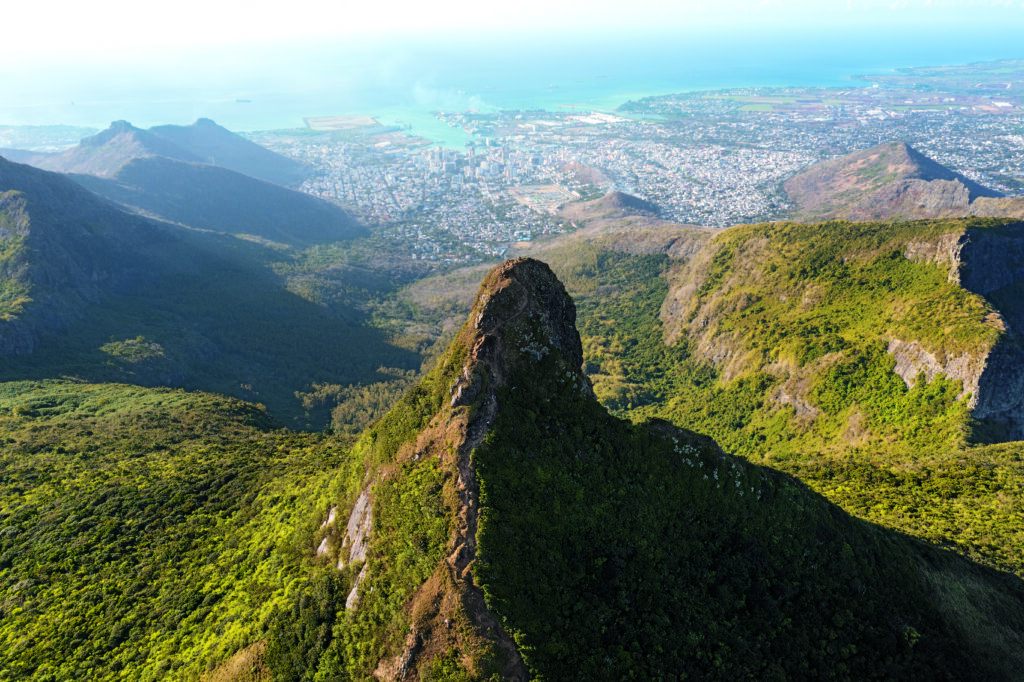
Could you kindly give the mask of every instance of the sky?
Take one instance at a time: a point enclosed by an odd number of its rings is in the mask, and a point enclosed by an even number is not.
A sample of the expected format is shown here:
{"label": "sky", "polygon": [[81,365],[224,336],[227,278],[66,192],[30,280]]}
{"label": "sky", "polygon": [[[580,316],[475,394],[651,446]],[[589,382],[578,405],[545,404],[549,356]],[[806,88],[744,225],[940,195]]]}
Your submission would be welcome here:
{"label": "sky", "polygon": [[1018,24],[1024,29],[1024,0],[628,0],[521,0],[499,3],[476,0],[303,0],[297,3],[283,0],[181,0],[143,4],[135,0],[35,0],[10,3],[4,9],[4,35],[0,45],[0,57],[3,61],[80,58],[101,60],[129,55],[142,56],[177,48],[255,44],[336,38],[357,42],[415,36],[451,36],[477,34],[576,36],[615,32],[626,33],[767,30],[782,26],[792,29],[826,30],[855,25],[905,25],[909,27]]}

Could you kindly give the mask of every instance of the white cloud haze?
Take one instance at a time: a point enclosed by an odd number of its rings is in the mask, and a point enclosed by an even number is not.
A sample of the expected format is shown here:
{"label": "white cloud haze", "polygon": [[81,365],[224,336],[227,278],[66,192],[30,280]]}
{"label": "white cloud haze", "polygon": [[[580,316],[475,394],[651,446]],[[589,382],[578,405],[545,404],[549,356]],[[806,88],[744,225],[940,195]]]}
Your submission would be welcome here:
{"label": "white cloud haze", "polygon": [[524,34],[576,35],[605,31],[685,31],[707,26],[722,30],[903,22],[923,23],[996,20],[1024,22],[1024,4],[1019,0],[849,0],[835,3],[816,0],[633,0],[627,4],[619,0],[521,0],[515,3],[491,3],[469,0],[368,2],[364,0],[308,0],[290,4],[277,0],[178,0],[172,3],[147,4],[131,0],[93,0],[89,2],[59,0],[10,3],[4,10],[4,40],[0,42],[0,58],[8,60],[22,56],[100,55],[116,51],[143,51],[192,46],[241,44],[336,37],[357,40],[437,34]]}

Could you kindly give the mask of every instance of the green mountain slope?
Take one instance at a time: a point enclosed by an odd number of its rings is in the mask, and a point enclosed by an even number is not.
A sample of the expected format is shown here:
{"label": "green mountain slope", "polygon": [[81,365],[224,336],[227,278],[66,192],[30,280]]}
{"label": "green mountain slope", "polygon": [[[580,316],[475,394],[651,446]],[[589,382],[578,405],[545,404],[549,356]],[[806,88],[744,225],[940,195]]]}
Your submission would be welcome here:
{"label": "green mountain slope", "polygon": [[[941,221],[901,224],[760,225],[728,230],[691,261],[673,271],[661,316],[667,338],[675,341],[665,355],[683,362],[664,389],[667,401],[633,410],[635,415],[652,414],[683,420],[719,439],[727,449],[795,474],[852,512],[1020,573],[1022,520],[1018,513],[1024,476],[1017,454],[1020,444],[997,447],[975,443],[1019,438],[1020,340],[1011,322],[1020,316],[1019,298],[1008,294],[1019,287],[1020,224]],[[647,333],[658,333],[660,322],[647,319]]]}
{"label": "green mountain slope", "polygon": [[314,570],[317,524],[339,492],[335,484],[344,463],[342,444],[320,437],[272,430],[273,423],[261,409],[221,397],[161,389],[59,382],[0,383],[0,583],[0,680],[120,679],[141,680],[196,679],[236,652],[260,640],[271,624],[275,606],[284,606]]}
{"label": "green mountain slope", "polygon": [[[851,513],[1024,576],[1024,520],[1018,513],[1024,502],[1024,475],[1014,423],[1020,402],[1020,342],[1013,331],[1020,328],[1019,282],[1024,280],[1019,226],[957,220],[902,223],[744,226],[711,234],[679,227],[570,235],[533,248],[533,253],[549,262],[577,301],[586,368],[599,398],[613,413],[641,421],[657,416],[713,436],[726,450],[795,475]],[[403,295],[404,308],[417,311],[420,323],[451,318],[468,310],[464,277],[456,273],[421,282]],[[1012,440],[996,446],[973,441]]]}
{"label": "green mountain slope", "polygon": [[[346,506],[354,511],[329,544],[346,569],[348,594],[325,646],[308,657],[309,625],[283,623],[271,632],[266,663],[282,679],[629,679],[1013,679],[1024,620],[1024,592],[1020,581],[855,519],[785,475],[725,454],[711,440],[659,421],[638,425],[612,418],[595,399],[579,367],[583,359],[572,302],[545,264],[527,260],[509,262],[487,274],[468,321],[437,368],[361,439],[354,452],[367,465]],[[291,611],[301,615],[309,593]],[[971,592],[969,604],[954,596]]]}
{"label": "green mountain slope", "polygon": [[[25,382],[0,385],[0,653],[0,677],[14,679],[249,680],[444,679],[1014,679],[1024,663],[1024,585],[1017,579],[852,517],[785,474],[724,453],[711,439],[655,419],[639,425],[615,418],[595,400],[586,375],[574,304],[546,264],[519,259],[487,273],[468,321],[437,366],[351,447],[335,438],[278,431],[263,409],[216,396],[106,384]],[[641,281],[657,281],[664,256],[605,253],[604,276],[648,263]]]}
{"label": "green mountain slope", "polygon": [[369,296],[369,284],[349,286],[347,301],[334,301],[330,308],[313,303],[287,290],[285,282],[272,269],[288,252],[217,234],[177,229],[129,215],[62,176],[0,159],[0,378],[38,379],[68,376],[95,381],[110,381],[204,389],[265,403],[278,418],[298,427],[322,428],[328,422],[331,405],[316,401],[316,385],[387,384],[420,366],[419,356],[395,346],[350,301]]}
{"label": "green mountain slope", "polygon": [[0,355],[31,354],[41,335],[61,329],[82,316],[87,305],[98,300],[102,292],[130,287],[148,276],[147,268],[141,267],[134,254],[140,250],[158,246],[172,240],[171,235],[157,225],[126,214],[64,177],[0,159]]}

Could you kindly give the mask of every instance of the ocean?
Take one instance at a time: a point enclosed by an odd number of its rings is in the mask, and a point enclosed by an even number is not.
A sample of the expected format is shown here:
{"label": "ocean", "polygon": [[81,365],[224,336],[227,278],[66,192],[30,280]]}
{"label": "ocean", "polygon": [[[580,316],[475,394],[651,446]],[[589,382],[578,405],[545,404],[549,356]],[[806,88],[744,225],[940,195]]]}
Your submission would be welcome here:
{"label": "ocean", "polygon": [[604,37],[527,41],[488,38],[482,30],[462,39],[353,45],[328,42],[154,53],[144,58],[68,63],[0,65],[4,94],[0,104],[0,125],[80,125],[101,128],[120,118],[142,127],[168,123],[187,124],[203,116],[239,132],[303,127],[305,117],[357,114],[375,115],[382,123],[407,125],[414,133],[448,146],[461,147],[469,136],[440,122],[430,113],[437,110],[576,109],[611,111],[628,100],[667,93],[758,86],[854,86],[853,75],[887,73],[897,68],[942,65],[1024,57],[1019,31],[994,29],[978,35],[936,31],[918,33],[863,29],[835,34],[789,35],[777,32],[711,35],[684,32],[653,37]]}

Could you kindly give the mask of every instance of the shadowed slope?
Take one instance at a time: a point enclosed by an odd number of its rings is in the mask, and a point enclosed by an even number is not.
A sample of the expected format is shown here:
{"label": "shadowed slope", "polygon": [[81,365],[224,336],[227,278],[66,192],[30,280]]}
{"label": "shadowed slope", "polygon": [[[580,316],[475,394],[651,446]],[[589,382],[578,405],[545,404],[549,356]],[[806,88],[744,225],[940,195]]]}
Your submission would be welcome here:
{"label": "shadowed slope", "polygon": [[[670,675],[698,679],[990,679],[1013,679],[1024,622],[1024,591],[1019,581],[852,518],[793,479],[723,453],[711,440],[659,421],[636,425],[613,418],[595,399],[583,371],[573,303],[548,267],[536,260],[504,262],[485,277],[467,322],[437,369],[362,438],[355,453],[366,463],[360,484],[349,487],[373,501],[365,560],[354,556],[349,538],[333,541],[352,587],[343,616],[336,621],[333,640],[316,662],[317,675],[414,679],[492,679],[660,679]],[[991,614],[941,597],[968,583],[1006,606]],[[287,625],[268,644],[267,664],[284,661]],[[963,626],[966,617],[985,624],[972,630]]]}

